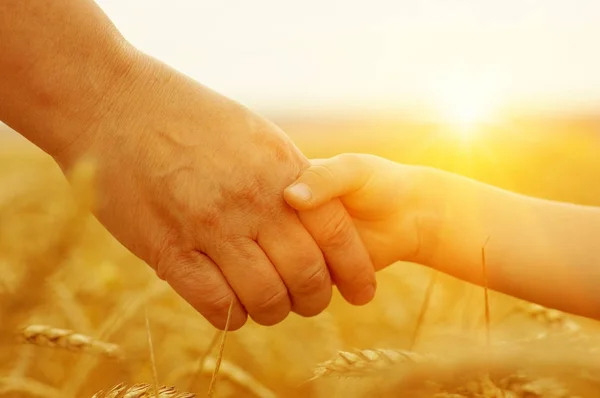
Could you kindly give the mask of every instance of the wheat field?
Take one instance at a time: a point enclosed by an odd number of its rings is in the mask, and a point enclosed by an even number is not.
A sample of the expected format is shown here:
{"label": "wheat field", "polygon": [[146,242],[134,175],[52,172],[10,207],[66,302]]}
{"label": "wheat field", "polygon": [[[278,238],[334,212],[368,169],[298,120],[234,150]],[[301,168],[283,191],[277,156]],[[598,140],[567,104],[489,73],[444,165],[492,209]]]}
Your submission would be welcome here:
{"label": "wheat field", "polygon": [[328,311],[310,319],[293,316],[275,327],[261,327],[250,322],[241,330],[225,334],[217,332],[146,266],[129,253],[104,230],[89,212],[93,205],[94,195],[90,169],[84,165],[73,172],[70,185],[49,157],[27,146],[5,144],[0,151],[0,329],[2,333],[0,397],[81,398],[90,397],[290,397],[406,397],[465,398],[469,397],[548,398],[598,397],[600,393],[599,324],[487,291],[490,300],[484,300],[486,291],[414,264],[398,263],[378,273],[379,290],[374,302],[365,307],[351,307],[336,294]]}

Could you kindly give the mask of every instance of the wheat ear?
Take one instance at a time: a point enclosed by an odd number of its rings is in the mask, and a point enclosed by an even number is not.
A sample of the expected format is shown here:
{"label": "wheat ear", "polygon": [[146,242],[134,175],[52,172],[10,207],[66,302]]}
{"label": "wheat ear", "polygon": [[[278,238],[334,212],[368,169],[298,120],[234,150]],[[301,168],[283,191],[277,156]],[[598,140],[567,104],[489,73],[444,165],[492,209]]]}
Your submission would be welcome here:
{"label": "wheat ear", "polygon": [[152,398],[157,396],[160,398],[195,398],[196,394],[185,392],[179,392],[173,387],[169,387],[165,386],[161,387],[157,390],[150,384],[139,384],[128,386],[122,383],[115,386],[106,392],[102,391],[97,392],[92,398]]}
{"label": "wheat ear", "polygon": [[19,331],[17,338],[20,342],[44,347],[59,348],[75,352],[87,352],[101,355],[109,358],[116,359],[121,358],[121,351],[119,346],[97,340],[91,337],[68,330],[45,325],[34,325],[27,326]]}
{"label": "wheat ear", "polygon": [[390,349],[373,349],[371,350],[355,350],[351,352],[340,351],[334,359],[319,364],[314,370],[314,375],[312,380],[325,376],[354,377],[361,377],[373,373],[388,369],[400,363],[421,363],[433,360],[430,356],[420,354],[410,351]]}
{"label": "wheat ear", "polygon": [[567,332],[578,332],[582,330],[579,325],[562,312],[554,309],[550,309],[537,304],[525,302],[518,306],[518,309],[532,318],[557,330]]}

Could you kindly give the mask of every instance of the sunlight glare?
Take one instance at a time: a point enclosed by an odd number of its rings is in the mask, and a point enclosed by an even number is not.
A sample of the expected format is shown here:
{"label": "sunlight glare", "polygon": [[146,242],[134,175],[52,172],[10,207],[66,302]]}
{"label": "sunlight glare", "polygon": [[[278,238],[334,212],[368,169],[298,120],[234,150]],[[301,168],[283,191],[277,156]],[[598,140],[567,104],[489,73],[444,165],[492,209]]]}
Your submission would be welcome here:
{"label": "sunlight glare", "polygon": [[490,85],[477,84],[480,82],[470,81],[466,79],[457,79],[436,88],[437,106],[440,118],[439,122],[451,133],[464,140],[470,140],[483,131],[486,125],[492,124],[498,110],[498,96],[496,90],[492,90]]}

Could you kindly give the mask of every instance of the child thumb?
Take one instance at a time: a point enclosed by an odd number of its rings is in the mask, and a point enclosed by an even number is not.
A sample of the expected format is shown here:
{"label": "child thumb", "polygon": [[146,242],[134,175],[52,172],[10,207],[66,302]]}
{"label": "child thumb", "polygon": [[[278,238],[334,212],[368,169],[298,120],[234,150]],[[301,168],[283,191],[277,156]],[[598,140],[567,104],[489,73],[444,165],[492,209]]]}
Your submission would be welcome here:
{"label": "child thumb", "polygon": [[360,162],[349,158],[352,155],[339,155],[333,158],[315,161],[312,162],[312,166],[305,170],[299,178],[292,184],[284,190],[284,198],[288,204],[297,210],[310,210],[322,205],[335,198],[343,196],[357,190],[364,182],[363,175],[364,167],[362,167]]}

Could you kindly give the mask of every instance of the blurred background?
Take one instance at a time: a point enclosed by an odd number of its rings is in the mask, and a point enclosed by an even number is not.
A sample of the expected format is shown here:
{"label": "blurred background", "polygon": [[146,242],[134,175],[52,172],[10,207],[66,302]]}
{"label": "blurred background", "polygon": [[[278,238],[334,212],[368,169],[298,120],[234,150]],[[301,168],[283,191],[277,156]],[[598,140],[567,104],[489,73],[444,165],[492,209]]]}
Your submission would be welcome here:
{"label": "blurred background", "polygon": [[208,86],[244,104],[278,123],[309,157],[326,156],[341,152],[369,152],[399,161],[434,165],[524,193],[589,204],[600,204],[600,192],[592,182],[600,173],[600,164],[595,155],[600,143],[600,52],[596,43],[600,33],[600,1],[518,0],[489,1],[473,0],[373,0],[369,1],[307,0],[300,2],[269,0],[228,0],[214,1],[180,0],[98,0],[123,34],[141,49],[189,75]]}
{"label": "blurred background", "polygon": [[[600,1],[596,0],[306,0],[300,1],[254,0],[97,0],[127,39],[141,49],[208,86],[252,108],[281,126],[308,157],[323,157],[345,152],[367,152],[405,163],[432,165],[529,195],[600,206],[600,50]],[[15,319],[69,328],[119,344],[138,359],[127,363],[128,375],[107,360],[97,365],[81,356],[21,349],[17,346],[2,351],[7,375],[32,378],[61,390],[52,396],[81,397],[121,381],[128,383],[153,380],[147,352],[145,305],[150,305],[160,379],[191,391],[205,391],[205,385],[188,388],[189,374],[175,374],[205,355],[215,331],[170,290],[162,291],[151,270],[127,252],[92,219],[75,212],[62,175],[47,156],[27,156],[11,148],[23,139],[0,123],[0,270],[8,281],[13,274],[37,277],[41,268],[60,271],[52,280],[44,277],[13,294],[32,307],[31,314],[9,300]],[[479,349],[475,341],[485,325],[483,291],[411,263],[381,271],[377,298],[367,307],[349,307],[336,295],[329,310],[314,318],[289,317],[284,323],[268,329],[252,324],[228,338],[226,359],[283,397],[332,397],[337,388],[306,383],[317,363],[334,357],[337,350],[359,348],[410,348],[418,335],[418,352],[430,351],[450,358],[468,348]],[[562,333],[571,320],[562,314],[528,306],[514,317],[516,303],[501,295],[491,294],[493,341],[516,341],[556,330]],[[596,343],[580,340],[590,361],[597,357]],[[341,397],[364,397],[353,383]],[[86,225],[78,240],[68,234],[79,224]],[[39,285],[53,288],[47,299]],[[576,343],[559,341],[571,351]],[[557,353],[550,345],[542,347],[548,353]],[[211,375],[202,376],[207,389]]]}

